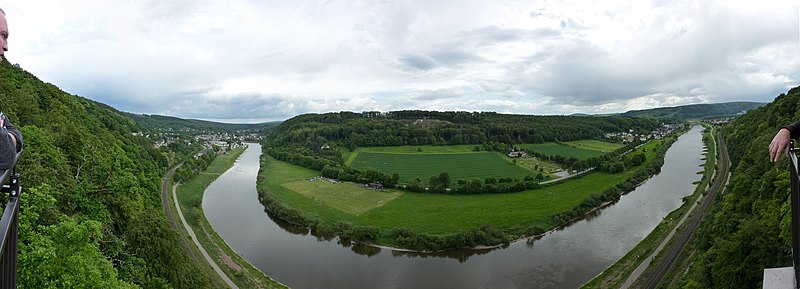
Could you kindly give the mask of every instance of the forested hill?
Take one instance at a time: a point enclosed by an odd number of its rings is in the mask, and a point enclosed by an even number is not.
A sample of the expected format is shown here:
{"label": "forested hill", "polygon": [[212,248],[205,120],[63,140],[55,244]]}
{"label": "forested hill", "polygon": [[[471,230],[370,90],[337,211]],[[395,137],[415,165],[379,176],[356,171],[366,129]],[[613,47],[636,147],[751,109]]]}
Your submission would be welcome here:
{"label": "forested hill", "polygon": [[770,163],[768,155],[768,145],[781,126],[800,120],[800,86],[778,96],[771,104],[750,111],[732,122],[723,129],[731,161],[732,173],[728,187],[715,203],[697,233],[691,268],[682,288],[760,288],[765,268],[791,266],[791,219],[789,203],[789,165],[786,157],[776,164]]}
{"label": "forested hill", "polygon": [[727,103],[705,104],[699,104],[641,110],[634,110],[623,113],[619,116],[626,117],[642,117],[662,119],[668,119],[678,121],[682,121],[708,119],[728,117],[739,115],[746,111],[766,105],[764,103],[750,102],[729,102]]}
{"label": "forested hill", "polygon": [[208,281],[191,267],[177,234],[169,226],[160,207],[159,185],[168,161],[154,148],[149,140],[131,134],[141,130],[136,123],[111,107],[84,98],[71,95],[50,84],[44,83],[22,69],[4,60],[0,65],[0,108],[22,132],[25,142],[25,150],[18,165],[23,187],[19,234],[18,282],[20,288],[128,288],[141,286],[147,288],[194,288],[207,287]]}
{"label": "forested hill", "polygon": [[278,125],[281,122],[269,122],[250,124],[240,124],[222,123],[209,121],[189,119],[183,119],[175,117],[155,115],[124,113],[129,117],[133,119],[143,127],[141,128],[157,131],[162,131],[171,130],[175,131],[182,130],[209,131],[228,131],[251,130],[264,130]]}
{"label": "forested hill", "polygon": [[480,144],[488,142],[499,142],[507,144],[530,143],[538,143],[550,141],[567,141],[583,139],[602,138],[605,133],[631,131],[648,132],[661,125],[653,119],[591,116],[547,116],[513,115],[487,112],[395,111],[386,113],[376,112],[365,112],[361,113],[347,112],[300,115],[284,122],[276,128],[269,143],[275,147],[294,144],[318,146],[324,144],[344,146],[350,148],[365,146],[432,145]]}

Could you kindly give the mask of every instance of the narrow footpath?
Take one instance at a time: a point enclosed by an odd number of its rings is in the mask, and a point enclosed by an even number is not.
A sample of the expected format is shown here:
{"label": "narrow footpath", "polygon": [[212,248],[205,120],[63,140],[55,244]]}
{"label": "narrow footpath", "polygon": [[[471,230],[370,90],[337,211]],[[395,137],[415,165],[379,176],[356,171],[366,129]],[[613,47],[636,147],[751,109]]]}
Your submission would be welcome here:
{"label": "narrow footpath", "polygon": [[[692,217],[688,226],[673,240],[673,236],[691,213],[686,213],[679,223],[664,241],[659,245],[658,249],[641,264],[631,275],[620,288],[626,289],[631,287],[635,281],[641,277],[644,281],[639,288],[651,289],[656,288],[666,274],[675,262],[682,251],[688,242],[719,191],[723,188],[728,178],[729,166],[729,158],[724,140],[720,138],[717,144],[720,160],[719,170],[716,175],[716,179],[714,183],[710,188],[702,203],[699,208],[695,209],[695,205],[687,212],[691,212]],[[641,275],[650,264],[650,263],[670,241],[674,241],[662,257],[657,262],[652,272],[642,277]]]}
{"label": "narrow footpath", "polygon": [[199,242],[196,235],[193,230],[188,224],[185,219],[180,207],[177,196],[177,191],[178,183],[173,188],[172,194],[175,201],[175,205],[177,209],[178,214],[184,227],[191,237],[195,244],[201,252],[207,261],[219,275],[229,286],[230,288],[239,289],[237,285],[233,283],[233,282],[221,269],[212,259],[205,249]]}
{"label": "narrow footpath", "polygon": [[[201,252],[207,261],[212,267],[229,286],[231,288],[239,289],[237,287],[210,257],[204,248],[199,242],[195,234],[192,229],[185,220],[178,202],[177,193],[177,183],[173,188],[173,200],[175,200],[175,207],[177,208],[177,212],[185,229],[191,237],[197,247]],[[162,188],[161,192],[162,204],[163,209],[174,230],[180,230],[174,216],[169,201],[169,197],[168,193],[169,189],[169,182],[177,169],[183,165],[183,161],[168,171],[162,182]],[[194,260],[198,260],[194,250],[191,250],[190,246],[185,238],[181,238],[186,249]]]}

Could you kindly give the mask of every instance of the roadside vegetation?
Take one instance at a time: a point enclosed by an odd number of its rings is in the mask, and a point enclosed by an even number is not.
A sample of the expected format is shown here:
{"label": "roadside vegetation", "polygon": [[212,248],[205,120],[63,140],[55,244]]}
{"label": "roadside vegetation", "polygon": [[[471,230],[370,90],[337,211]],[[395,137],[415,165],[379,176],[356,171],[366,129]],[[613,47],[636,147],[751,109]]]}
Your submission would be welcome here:
{"label": "roadside vegetation", "polygon": [[[217,178],[234,164],[238,156],[243,152],[245,148],[238,148],[226,154],[222,154],[205,161],[201,161],[199,166],[205,168],[188,179],[185,184],[178,185],[178,199],[187,222],[192,228],[197,236],[199,241],[217,264],[234,283],[240,288],[287,288],[268,277],[241,257],[229,247],[219,235],[215,232],[206,219],[202,209],[202,200],[205,189]],[[201,257],[199,262],[206,262]],[[214,277],[216,273],[211,271]],[[217,283],[222,282],[220,279]]]}

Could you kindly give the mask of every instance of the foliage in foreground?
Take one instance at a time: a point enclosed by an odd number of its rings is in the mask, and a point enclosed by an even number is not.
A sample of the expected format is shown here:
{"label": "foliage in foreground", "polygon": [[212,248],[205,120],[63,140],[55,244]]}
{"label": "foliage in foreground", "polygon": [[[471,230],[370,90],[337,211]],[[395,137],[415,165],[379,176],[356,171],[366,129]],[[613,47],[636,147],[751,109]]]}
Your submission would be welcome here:
{"label": "foliage in foreground", "polygon": [[137,124],[109,106],[63,92],[53,85],[44,83],[17,66],[5,61],[0,64],[0,108],[23,133],[26,147],[18,165],[24,187],[20,219],[19,268],[19,288],[200,288],[209,286],[207,279],[191,266],[185,251],[175,247],[181,240],[168,224],[160,206],[159,183],[167,165],[167,159],[147,140],[131,133],[141,131]]}

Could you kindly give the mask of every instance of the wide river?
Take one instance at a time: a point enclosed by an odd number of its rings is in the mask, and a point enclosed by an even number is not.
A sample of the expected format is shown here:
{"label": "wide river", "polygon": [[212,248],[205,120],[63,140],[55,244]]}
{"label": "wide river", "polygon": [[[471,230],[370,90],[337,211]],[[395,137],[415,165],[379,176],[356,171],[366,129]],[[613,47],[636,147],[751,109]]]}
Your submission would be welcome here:
{"label": "wide river", "polygon": [[205,192],[203,207],[206,216],[213,227],[235,251],[269,276],[293,288],[577,288],[607,268],[643,239],[667,214],[681,205],[681,198],[692,193],[695,187],[692,183],[700,179],[703,149],[700,126],[695,126],[676,141],[668,151],[661,173],[650,179],[634,191],[624,196],[616,203],[561,230],[554,231],[535,241],[518,241],[505,248],[488,251],[463,250],[442,254],[407,254],[390,250],[340,244],[337,240],[321,240],[304,230],[269,219],[257,197],[255,185],[259,165],[260,145],[252,143],[231,169],[210,185]]}

